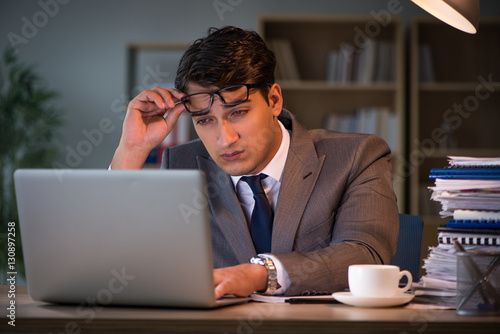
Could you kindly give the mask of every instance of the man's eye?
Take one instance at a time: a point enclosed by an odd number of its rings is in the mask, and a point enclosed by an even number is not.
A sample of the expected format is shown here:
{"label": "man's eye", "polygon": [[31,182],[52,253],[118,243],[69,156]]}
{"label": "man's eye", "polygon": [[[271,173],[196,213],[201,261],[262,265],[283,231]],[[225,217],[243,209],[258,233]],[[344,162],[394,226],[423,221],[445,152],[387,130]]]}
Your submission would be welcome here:
{"label": "man's eye", "polygon": [[201,125],[203,125],[209,122],[211,120],[207,118],[200,118],[202,119],[198,119],[196,122],[196,124]]}
{"label": "man's eye", "polygon": [[247,113],[247,110],[235,110],[232,114],[236,116],[243,115]]}

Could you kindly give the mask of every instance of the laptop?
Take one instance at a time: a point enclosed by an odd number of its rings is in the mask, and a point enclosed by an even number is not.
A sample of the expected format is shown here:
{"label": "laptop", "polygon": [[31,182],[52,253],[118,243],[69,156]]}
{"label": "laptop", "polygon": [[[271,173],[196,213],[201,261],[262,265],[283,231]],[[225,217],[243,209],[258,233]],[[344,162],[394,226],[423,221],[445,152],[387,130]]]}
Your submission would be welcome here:
{"label": "laptop", "polygon": [[119,305],[165,307],[210,308],[247,301],[249,298],[228,298],[216,300],[214,291],[212,251],[205,175],[199,170],[125,170],[117,171],[95,170],[20,169],[15,172],[14,177],[29,295],[35,300],[53,303],[78,304],[82,307],[100,305]]}

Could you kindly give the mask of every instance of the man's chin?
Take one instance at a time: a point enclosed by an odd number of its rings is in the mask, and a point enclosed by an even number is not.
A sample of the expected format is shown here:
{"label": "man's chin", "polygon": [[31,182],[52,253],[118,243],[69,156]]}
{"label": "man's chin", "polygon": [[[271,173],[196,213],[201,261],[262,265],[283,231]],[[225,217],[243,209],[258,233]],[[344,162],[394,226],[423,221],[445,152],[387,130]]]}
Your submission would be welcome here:
{"label": "man's chin", "polygon": [[223,165],[219,164],[219,167],[226,173],[232,176],[235,176],[248,175],[252,173],[253,169],[241,163],[224,163]]}

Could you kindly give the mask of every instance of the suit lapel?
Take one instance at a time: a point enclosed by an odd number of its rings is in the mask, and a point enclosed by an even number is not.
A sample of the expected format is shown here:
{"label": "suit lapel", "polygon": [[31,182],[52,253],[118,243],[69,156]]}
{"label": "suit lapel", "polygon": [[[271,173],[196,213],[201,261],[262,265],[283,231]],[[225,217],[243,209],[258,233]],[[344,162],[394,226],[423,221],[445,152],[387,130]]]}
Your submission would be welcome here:
{"label": "suit lapel", "polygon": [[273,253],[285,253],[292,252],[295,235],[312,192],[315,186],[326,156],[318,157],[312,140],[309,135],[308,131],[292,119],[292,123],[293,129],[291,137],[290,147],[281,182],[280,192],[278,198],[275,218],[273,228],[272,249]]}
{"label": "suit lapel", "polygon": [[228,242],[236,255],[239,262],[242,263],[248,262],[249,258],[256,253],[245,217],[236,194],[234,188],[231,178],[222,170],[217,165],[213,160],[198,155],[197,159],[199,168],[206,173],[207,186],[210,199],[210,208],[212,216],[214,220],[212,223],[217,225],[225,236],[225,240],[215,240],[215,242]]}

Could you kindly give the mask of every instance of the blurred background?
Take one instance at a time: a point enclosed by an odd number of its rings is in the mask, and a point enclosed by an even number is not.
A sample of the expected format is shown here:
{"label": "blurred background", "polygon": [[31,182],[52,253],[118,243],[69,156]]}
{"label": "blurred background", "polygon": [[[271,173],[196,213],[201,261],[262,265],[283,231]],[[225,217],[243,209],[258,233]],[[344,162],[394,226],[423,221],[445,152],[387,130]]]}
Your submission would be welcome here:
{"label": "blurred background", "polygon": [[[65,125],[61,129],[63,139],[59,142],[63,156],[59,159],[62,165],[68,165],[65,159],[67,145],[75,150],[79,142],[84,139],[83,130],[98,129],[100,121],[104,118],[111,120],[101,142],[93,146],[90,153],[74,161],[72,168],[107,168],[120,138],[122,117],[127,101],[124,96],[127,92],[127,45],[131,42],[188,42],[205,35],[208,28],[232,25],[250,29],[258,29],[259,15],[288,13],[297,14],[367,15],[372,11],[377,12],[387,8],[389,0],[310,0],[306,1],[296,0],[182,0],[85,0],[58,1],[38,0],[18,1],[0,1],[0,49],[4,50],[11,42],[8,36],[18,43],[18,53],[20,60],[33,64],[47,86],[61,95],[55,102],[65,113]],[[400,15],[408,25],[413,16],[431,16],[408,0],[399,0],[402,10]],[[482,0],[481,5],[481,15],[500,15],[500,3],[495,0]],[[41,10],[49,15],[40,15]]]}
{"label": "blurred background", "polygon": [[[284,98],[298,105],[319,90],[316,100],[341,107],[361,96],[366,104],[387,103],[397,116],[395,144],[395,184],[401,212],[423,215],[436,218],[434,226],[442,222],[429,200],[428,177],[430,167],[442,167],[448,153],[466,154],[484,146],[484,155],[500,155],[499,137],[493,135],[500,116],[500,0],[480,0],[481,18],[478,35],[469,35],[447,26],[408,0],[104,0],[34,0],[12,1],[1,0],[0,5],[0,51],[13,47],[13,57],[33,70],[40,79],[34,86],[47,90],[47,107],[60,115],[45,136],[50,147],[58,150],[44,154],[45,166],[55,168],[108,168],[120,138],[122,122],[129,100],[142,89],[159,85],[170,86],[175,76],[176,65],[184,47],[206,33],[208,28],[234,25],[264,33],[267,40],[284,36],[293,41],[295,35],[305,34],[297,42],[308,46],[295,45],[294,50],[304,83],[299,87],[282,81],[288,93]],[[377,88],[360,85],[337,86],[331,90],[320,82],[330,80],[327,74],[320,79],[313,74],[316,61],[306,61],[307,57],[328,44],[357,40],[352,34],[360,27],[368,36],[386,23],[391,22],[387,30],[375,31],[376,38],[394,42],[390,67],[392,72]],[[486,101],[480,100],[484,114],[477,113],[479,121],[463,117],[456,135],[449,132],[450,124],[441,124],[444,112],[457,103],[467,103],[477,87],[492,94]],[[2,187],[2,227],[17,217],[5,215],[7,203],[12,202],[12,188],[4,183]],[[449,140],[438,144],[443,153],[427,152],[426,140],[433,139],[433,145],[437,145],[433,131],[440,127]],[[434,55],[433,71],[415,72],[416,65],[426,69],[411,54],[425,58],[430,46]],[[306,30],[314,28],[314,15],[330,15],[336,18],[320,24],[326,35],[319,36]],[[316,121],[313,114],[297,116],[309,127],[329,126],[324,113]],[[307,18],[303,29],[292,22],[282,22],[276,18],[284,14]],[[1,144],[4,149],[12,146],[8,123],[3,122]],[[11,175],[13,165],[2,163],[1,169],[4,177]],[[475,137],[479,138],[471,146],[463,145],[459,140]],[[423,81],[445,83],[437,88],[418,84]],[[24,122],[37,119],[37,112],[26,113]],[[435,229],[429,235],[428,243],[435,242]],[[193,133],[180,135],[182,141],[192,137]],[[482,87],[480,77],[491,85]],[[49,112],[47,117],[50,123],[54,116]],[[37,161],[37,154],[32,154],[31,161]],[[4,68],[3,85],[7,81]],[[465,151],[452,150],[463,146]],[[481,26],[484,17],[487,25]]]}

